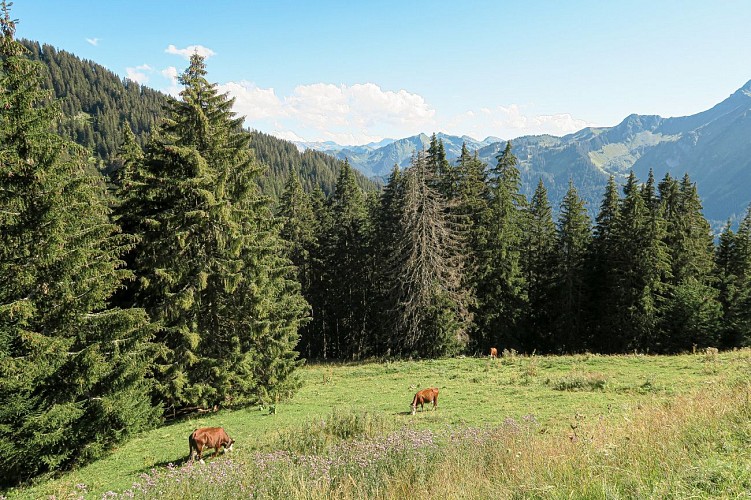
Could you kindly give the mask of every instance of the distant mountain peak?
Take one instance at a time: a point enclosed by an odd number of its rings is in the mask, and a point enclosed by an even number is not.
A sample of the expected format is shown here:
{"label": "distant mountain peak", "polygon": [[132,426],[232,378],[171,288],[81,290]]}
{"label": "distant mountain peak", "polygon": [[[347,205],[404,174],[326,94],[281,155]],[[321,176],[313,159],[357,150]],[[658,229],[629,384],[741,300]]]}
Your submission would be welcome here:
{"label": "distant mountain peak", "polygon": [[736,95],[744,97],[751,97],[751,80],[749,80],[746,84],[739,89],[732,95],[730,96],[732,97],[736,96]]}

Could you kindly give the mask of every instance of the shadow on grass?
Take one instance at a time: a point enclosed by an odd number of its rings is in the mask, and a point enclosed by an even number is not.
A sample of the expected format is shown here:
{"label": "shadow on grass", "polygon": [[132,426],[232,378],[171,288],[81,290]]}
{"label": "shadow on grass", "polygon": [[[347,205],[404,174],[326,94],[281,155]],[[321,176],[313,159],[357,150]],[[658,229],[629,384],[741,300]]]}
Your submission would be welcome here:
{"label": "shadow on grass", "polygon": [[[162,469],[171,466],[175,468],[180,468],[186,465],[190,464],[190,456],[185,456],[174,460],[168,460],[155,463],[149,466],[143,467],[136,472],[141,473],[148,473],[153,469]],[[202,457],[207,464],[212,461],[221,460],[228,458],[222,453],[215,457],[212,456],[214,452],[209,452]],[[193,462],[196,465],[202,465],[197,457]]]}
{"label": "shadow on grass", "polygon": [[[189,458],[190,457],[186,456],[181,458],[174,460],[163,461],[147,466],[141,468],[136,471],[138,475],[144,473],[148,474],[155,469],[166,469],[170,465],[176,468],[180,468],[190,463]],[[199,462],[197,459],[194,463],[198,464]],[[205,460],[208,457],[204,457]]]}

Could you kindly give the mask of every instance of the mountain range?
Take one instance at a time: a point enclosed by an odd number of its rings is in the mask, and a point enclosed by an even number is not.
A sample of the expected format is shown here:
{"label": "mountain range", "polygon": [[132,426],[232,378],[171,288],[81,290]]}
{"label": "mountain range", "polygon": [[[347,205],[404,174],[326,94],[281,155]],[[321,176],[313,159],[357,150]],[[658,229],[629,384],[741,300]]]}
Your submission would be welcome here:
{"label": "mountain range", "polygon": [[[562,137],[547,135],[517,137],[512,140],[512,150],[519,160],[524,193],[530,195],[541,177],[547,187],[553,207],[558,207],[571,179],[593,214],[598,210],[609,175],[621,182],[632,169],[640,180],[645,181],[651,168],[658,182],[667,172],[680,179],[686,172],[697,185],[704,204],[704,215],[716,225],[742,215],[751,201],[751,80],[726,99],[710,109],[690,116],[666,118],[655,115],[630,115],[614,127],[589,127]],[[385,179],[394,165],[408,166],[415,151],[427,148],[430,138],[425,133],[397,140],[388,140],[382,145],[369,145],[356,147],[318,144],[319,150],[341,159],[347,158],[352,165],[367,176]],[[480,141],[471,138],[436,134],[443,142],[449,159],[454,160],[459,156],[463,142],[490,166],[507,142],[493,136]],[[299,148],[306,147],[297,142]]]}

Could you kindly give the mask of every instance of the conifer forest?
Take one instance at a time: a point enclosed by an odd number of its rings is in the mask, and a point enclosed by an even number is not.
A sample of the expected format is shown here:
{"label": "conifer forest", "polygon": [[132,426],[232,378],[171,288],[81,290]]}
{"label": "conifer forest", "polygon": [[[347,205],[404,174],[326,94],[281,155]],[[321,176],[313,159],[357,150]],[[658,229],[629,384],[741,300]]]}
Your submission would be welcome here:
{"label": "conifer forest", "polygon": [[530,198],[521,193],[519,165],[510,141],[490,165],[465,145],[457,161],[448,161],[442,141],[434,135],[428,148],[415,154],[408,168],[394,168],[384,185],[367,179],[345,162],[310,150],[302,154],[291,144],[244,127],[231,99],[212,83],[204,59],[195,53],[179,78],[183,89],[176,99],[93,68],[67,53],[16,38],[14,22],[4,1],[0,50],[0,476],[4,485],[17,484],[94,461],[136,433],[192,412],[276,402],[292,395],[299,385],[295,370],[307,360],[413,359],[486,354],[491,347],[522,353],[678,353],[711,347],[729,349],[751,345],[751,211],[716,235],[702,213],[701,188],[689,176],[610,179],[598,207],[587,207],[572,182],[560,206],[551,206],[542,178]]}

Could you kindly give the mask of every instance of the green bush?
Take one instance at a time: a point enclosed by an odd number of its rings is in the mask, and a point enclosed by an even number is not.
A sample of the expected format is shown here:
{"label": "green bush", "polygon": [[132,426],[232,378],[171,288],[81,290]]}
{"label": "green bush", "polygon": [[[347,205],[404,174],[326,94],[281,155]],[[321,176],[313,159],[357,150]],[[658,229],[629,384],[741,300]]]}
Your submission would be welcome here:
{"label": "green bush", "polygon": [[575,371],[559,379],[552,384],[553,389],[561,391],[587,391],[604,390],[607,379],[603,374],[595,372],[581,372]]}

